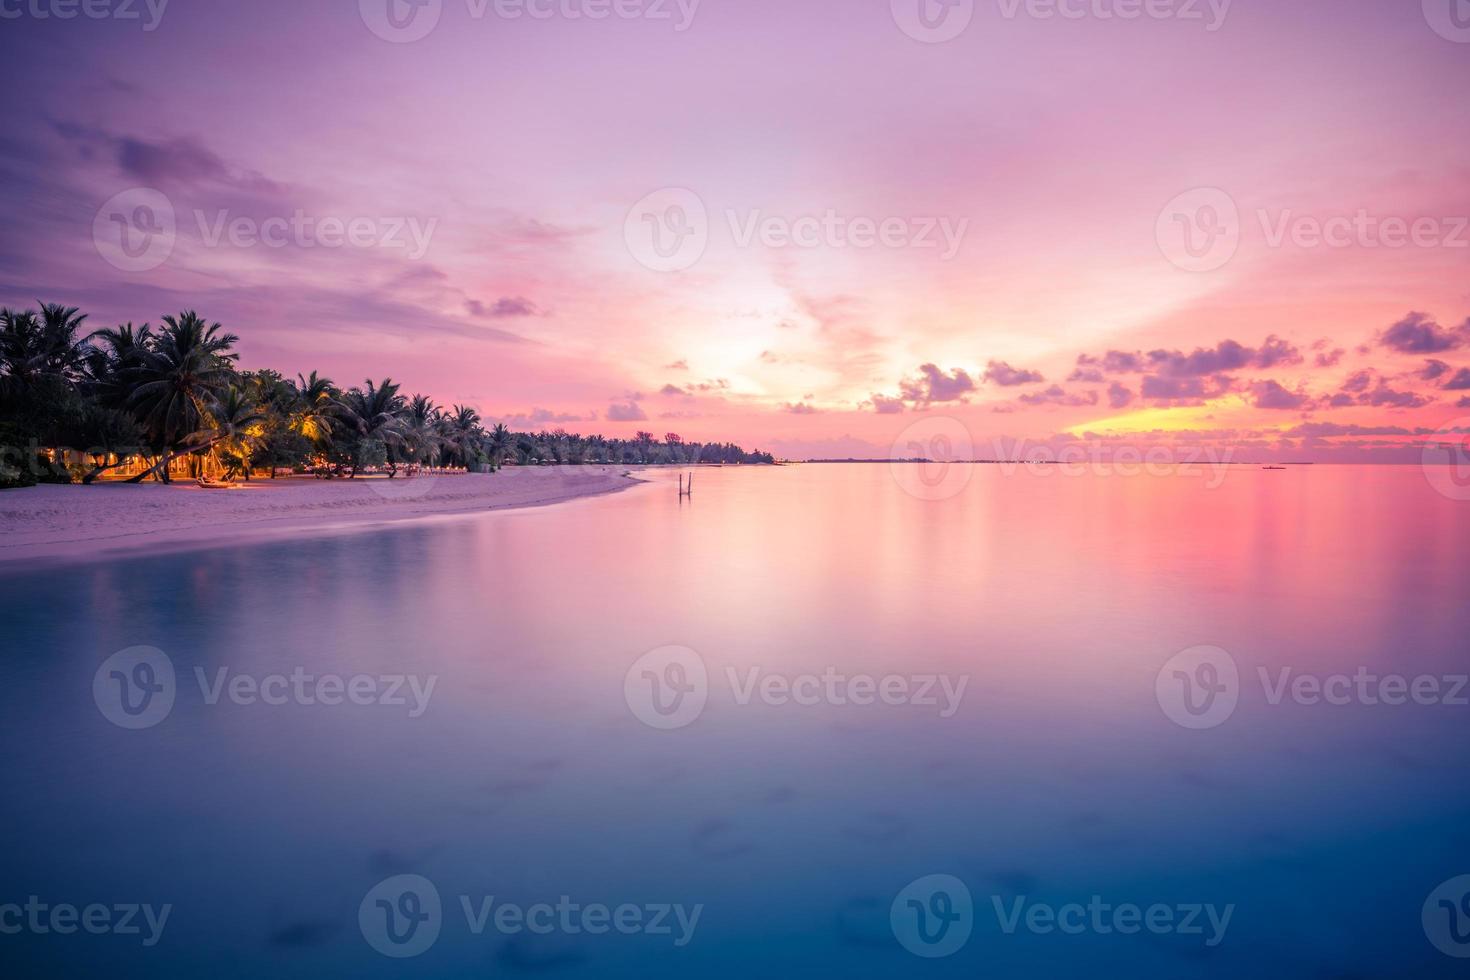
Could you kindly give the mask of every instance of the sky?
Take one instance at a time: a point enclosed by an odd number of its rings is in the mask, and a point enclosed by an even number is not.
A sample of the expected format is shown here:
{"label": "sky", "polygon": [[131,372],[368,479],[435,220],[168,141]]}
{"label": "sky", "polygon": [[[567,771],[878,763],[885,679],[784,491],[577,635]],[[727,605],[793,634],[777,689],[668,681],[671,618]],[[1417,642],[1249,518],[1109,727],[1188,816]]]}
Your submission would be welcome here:
{"label": "sky", "polygon": [[953,419],[983,458],[1003,444],[1227,446],[1243,458],[1416,461],[1426,433],[1470,424],[1470,7],[1462,0],[262,0],[0,0],[4,129],[0,142],[0,303],[78,305],[96,328],[193,309],[240,335],[241,366],[322,373],[345,385],[381,377],[516,427],[737,442],[793,458],[887,456]]}

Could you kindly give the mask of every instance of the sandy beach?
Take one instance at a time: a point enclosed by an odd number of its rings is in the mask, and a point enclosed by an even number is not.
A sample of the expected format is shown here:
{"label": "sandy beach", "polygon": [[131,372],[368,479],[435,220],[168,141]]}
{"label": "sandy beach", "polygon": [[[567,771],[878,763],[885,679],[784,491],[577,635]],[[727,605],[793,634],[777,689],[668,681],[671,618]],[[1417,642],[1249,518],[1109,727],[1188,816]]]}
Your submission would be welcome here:
{"label": "sandy beach", "polygon": [[90,486],[46,485],[0,493],[0,567],[24,561],[75,560],[109,557],[125,552],[161,551],[303,534],[339,531],[407,520],[546,505],[621,490],[640,483],[621,467],[575,467],[511,468],[492,475],[461,474],[403,479],[366,478],[354,480],[261,479],[230,490],[205,490],[191,483],[127,485],[110,483]]}

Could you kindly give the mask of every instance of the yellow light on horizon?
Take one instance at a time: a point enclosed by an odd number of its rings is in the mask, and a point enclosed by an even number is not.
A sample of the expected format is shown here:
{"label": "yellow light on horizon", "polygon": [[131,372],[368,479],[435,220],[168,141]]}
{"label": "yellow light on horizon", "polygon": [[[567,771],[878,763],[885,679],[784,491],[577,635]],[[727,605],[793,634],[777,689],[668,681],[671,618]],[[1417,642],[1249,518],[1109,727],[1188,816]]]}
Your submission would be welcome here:
{"label": "yellow light on horizon", "polygon": [[1282,429],[1280,422],[1262,425],[1258,419],[1241,417],[1252,409],[1245,399],[1237,394],[1207,401],[1204,405],[1143,408],[1119,415],[1076,424],[1062,431],[1078,436],[1088,432],[1126,435],[1157,431],[1166,432],[1227,428],[1240,424],[1256,429]]}

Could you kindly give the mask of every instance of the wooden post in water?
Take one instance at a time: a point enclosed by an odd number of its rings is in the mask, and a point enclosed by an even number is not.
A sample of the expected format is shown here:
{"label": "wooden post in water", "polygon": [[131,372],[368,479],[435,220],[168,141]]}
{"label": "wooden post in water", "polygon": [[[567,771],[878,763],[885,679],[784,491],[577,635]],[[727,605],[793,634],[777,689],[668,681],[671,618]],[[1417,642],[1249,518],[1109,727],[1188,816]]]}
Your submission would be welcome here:
{"label": "wooden post in water", "polygon": [[685,479],[683,474],[679,474],[679,497],[682,498],[687,496],[692,498],[692,481],[693,477],[692,472],[688,475],[688,487],[685,486]]}

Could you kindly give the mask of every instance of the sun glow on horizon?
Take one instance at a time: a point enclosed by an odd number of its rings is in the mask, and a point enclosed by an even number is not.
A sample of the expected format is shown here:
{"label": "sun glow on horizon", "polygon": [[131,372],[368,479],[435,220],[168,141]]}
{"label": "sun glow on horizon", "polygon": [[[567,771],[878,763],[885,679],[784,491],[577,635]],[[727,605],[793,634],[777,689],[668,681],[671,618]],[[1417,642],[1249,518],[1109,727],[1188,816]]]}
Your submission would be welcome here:
{"label": "sun glow on horizon", "polygon": [[[1126,435],[1150,432],[1176,432],[1220,428],[1229,417],[1249,410],[1249,403],[1238,394],[1210,400],[1200,405],[1149,407],[1102,419],[1083,422],[1061,430],[1068,434],[1080,435],[1090,432],[1107,434]],[[1254,428],[1262,428],[1253,419],[1250,425]]]}

